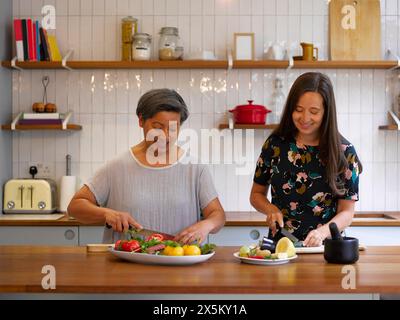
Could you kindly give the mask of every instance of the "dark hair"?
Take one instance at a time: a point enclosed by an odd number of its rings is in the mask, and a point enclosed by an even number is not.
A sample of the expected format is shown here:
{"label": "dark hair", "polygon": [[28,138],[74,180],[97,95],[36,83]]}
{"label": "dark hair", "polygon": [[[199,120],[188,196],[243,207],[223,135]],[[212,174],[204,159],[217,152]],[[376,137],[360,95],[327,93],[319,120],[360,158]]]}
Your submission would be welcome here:
{"label": "dark hair", "polygon": [[169,111],[176,112],[180,114],[180,120],[181,124],[188,118],[189,112],[187,107],[182,97],[174,90],[164,88],[166,89],[154,89],[147,92],[139,99],[136,111],[137,116],[141,116],[143,120],[146,120],[153,117],[156,113],[164,111]]}
{"label": "dark hair", "polygon": [[[326,179],[334,194],[339,195],[343,194],[344,181],[341,174],[349,167],[342,148],[342,137],[338,130],[335,100],[332,83],[326,75],[318,72],[310,72],[303,74],[297,78],[290,90],[279,126],[272,133],[286,139],[295,138],[298,131],[292,119],[292,115],[301,96],[307,92],[315,92],[320,94],[323,98],[324,114],[322,123],[319,129],[319,140],[320,158],[325,167],[326,173]],[[359,162],[359,170],[362,171],[362,166]]]}

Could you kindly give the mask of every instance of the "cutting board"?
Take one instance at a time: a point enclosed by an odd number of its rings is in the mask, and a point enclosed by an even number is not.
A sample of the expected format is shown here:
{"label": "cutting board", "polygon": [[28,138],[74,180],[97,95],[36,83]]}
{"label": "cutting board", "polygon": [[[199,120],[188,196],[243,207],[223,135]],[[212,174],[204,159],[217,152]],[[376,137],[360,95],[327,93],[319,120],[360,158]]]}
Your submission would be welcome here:
{"label": "cutting board", "polygon": [[[324,253],[324,246],[319,246],[321,247],[300,247],[296,248],[296,254],[311,254]],[[365,246],[361,244],[359,246],[359,251],[363,251],[366,250],[366,246]]]}
{"label": "cutting board", "polygon": [[381,25],[380,4],[380,0],[362,0],[358,1],[350,0],[331,0],[329,6],[329,21],[330,43],[330,52],[331,60],[381,60]]}

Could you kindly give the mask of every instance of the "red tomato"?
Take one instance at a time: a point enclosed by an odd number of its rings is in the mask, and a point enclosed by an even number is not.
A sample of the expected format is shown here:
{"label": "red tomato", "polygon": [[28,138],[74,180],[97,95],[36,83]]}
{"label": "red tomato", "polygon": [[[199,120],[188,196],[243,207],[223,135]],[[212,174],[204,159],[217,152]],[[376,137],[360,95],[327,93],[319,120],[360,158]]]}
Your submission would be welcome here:
{"label": "red tomato", "polygon": [[259,259],[266,259],[264,257],[260,256],[250,256],[250,258]]}
{"label": "red tomato", "polygon": [[116,249],[114,250],[123,250],[123,244],[127,242],[127,240],[118,240],[115,244],[114,248]]}
{"label": "red tomato", "polygon": [[131,241],[124,242],[122,245],[122,249],[123,251],[132,252],[136,252],[140,250],[141,249],[139,241],[135,240],[129,240]]}
{"label": "red tomato", "polygon": [[161,242],[164,240],[164,236],[160,234],[156,234],[158,233],[154,234],[153,234],[146,239],[146,241],[149,241],[155,239]]}

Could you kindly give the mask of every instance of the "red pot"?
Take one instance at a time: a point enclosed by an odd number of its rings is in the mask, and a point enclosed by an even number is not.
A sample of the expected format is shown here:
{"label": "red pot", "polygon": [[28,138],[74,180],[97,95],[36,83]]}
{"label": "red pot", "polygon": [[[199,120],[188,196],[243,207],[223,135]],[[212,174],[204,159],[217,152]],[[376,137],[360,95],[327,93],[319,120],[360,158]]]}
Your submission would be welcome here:
{"label": "red pot", "polygon": [[253,105],[253,100],[248,100],[249,104],[236,106],[234,110],[229,110],[229,112],[233,113],[234,119],[235,124],[266,124],[266,115],[272,111],[261,105]]}

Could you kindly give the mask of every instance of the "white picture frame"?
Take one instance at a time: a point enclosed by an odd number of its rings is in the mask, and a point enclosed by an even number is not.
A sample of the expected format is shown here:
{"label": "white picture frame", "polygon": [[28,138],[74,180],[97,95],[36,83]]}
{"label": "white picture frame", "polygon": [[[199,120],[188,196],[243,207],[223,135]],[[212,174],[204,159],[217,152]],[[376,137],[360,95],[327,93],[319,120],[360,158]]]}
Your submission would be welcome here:
{"label": "white picture frame", "polygon": [[234,52],[233,59],[236,60],[254,60],[254,33],[234,33]]}

